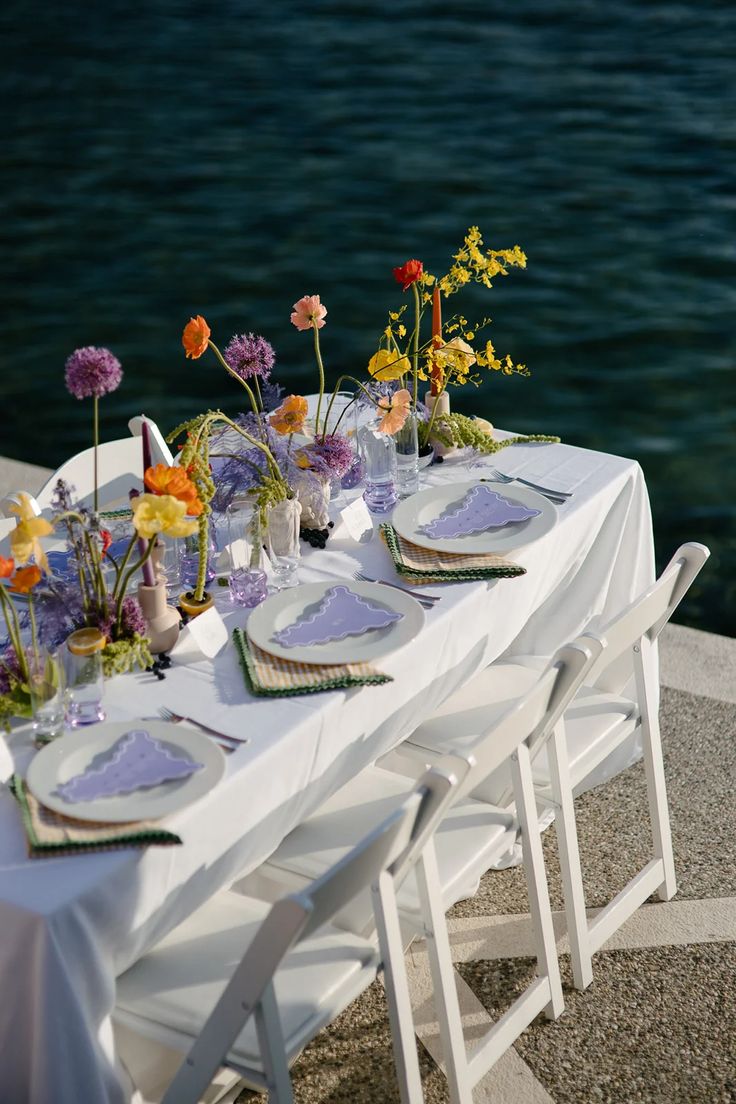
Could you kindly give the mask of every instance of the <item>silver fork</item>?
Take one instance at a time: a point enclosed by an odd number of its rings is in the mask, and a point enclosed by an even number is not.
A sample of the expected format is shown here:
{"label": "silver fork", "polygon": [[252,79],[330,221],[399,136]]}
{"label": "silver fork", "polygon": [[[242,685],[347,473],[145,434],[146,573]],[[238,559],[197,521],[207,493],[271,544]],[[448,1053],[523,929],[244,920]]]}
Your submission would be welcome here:
{"label": "silver fork", "polygon": [[231,747],[236,747],[248,742],[247,738],[243,740],[240,740],[214,729],[193,718],[175,713],[166,707],[161,707],[157,710],[159,714],[164,720],[174,723],[187,722],[193,725]]}
{"label": "silver fork", "polygon": [[572,492],[561,491],[543,486],[518,476],[511,476],[501,472],[496,469],[492,468],[488,469],[491,479],[483,479],[480,481],[495,481],[507,484],[517,482],[541,494],[550,500],[560,503],[566,502],[572,496]]}
{"label": "silver fork", "polygon": [[353,578],[358,581],[363,581],[388,586],[415,597],[425,608],[432,608],[436,602],[441,601],[441,596],[428,594],[421,592],[384,580],[375,579],[366,575],[358,570],[353,573]]}

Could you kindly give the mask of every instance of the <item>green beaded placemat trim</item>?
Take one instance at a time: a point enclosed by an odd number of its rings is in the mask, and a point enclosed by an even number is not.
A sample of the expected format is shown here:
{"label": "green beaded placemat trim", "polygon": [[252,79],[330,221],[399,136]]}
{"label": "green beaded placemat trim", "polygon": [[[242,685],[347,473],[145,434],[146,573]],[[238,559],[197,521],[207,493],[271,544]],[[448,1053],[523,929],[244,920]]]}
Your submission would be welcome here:
{"label": "green beaded placemat trim", "polygon": [[9,787],[19,805],[31,857],[53,856],[93,851],[112,850],[131,846],[160,845],[167,846],[183,844],[181,838],[176,834],[154,826],[137,827],[133,824],[115,825],[105,825],[66,818],[42,806],[28,791],[24,780],[15,774],[10,782]]}
{"label": "green beaded placemat trim", "polygon": [[[445,569],[429,565],[425,567],[411,566],[404,563],[395,529],[389,523],[382,523],[380,530],[393,560],[397,573],[403,576],[440,582],[444,581],[451,582],[482,580],[503,577],[516,577],[526,574],[526,569],[519,565],[512,564],[483,567],[469,567],[453,569]],[[431,550],[427,550],[428,557],[432,556]]]}
{"label": "green beaded placemat trim", "polygon": [[300,663],[261,653],[265,661],[259,661],[254,654],[255,646],[251,645],[242,629],[236,627],[233,631],[233,639],[243,671],[248,690],[254,695],[276,697],[300,695],[364,685],[379,685],[393,681],[391,677],[377,671],[365,664],[350,664],[327,667]]}

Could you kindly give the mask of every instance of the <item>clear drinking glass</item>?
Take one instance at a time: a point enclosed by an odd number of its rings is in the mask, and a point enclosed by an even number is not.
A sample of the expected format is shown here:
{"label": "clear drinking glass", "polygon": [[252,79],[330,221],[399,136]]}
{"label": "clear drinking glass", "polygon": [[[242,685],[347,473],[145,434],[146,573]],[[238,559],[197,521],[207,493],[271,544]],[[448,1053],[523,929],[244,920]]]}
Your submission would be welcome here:
{"label": "clear drinking glass", "polygon": [[250,499],[235,498],[226,511],[228,542],[227,548],[230,568],[229,586],[231,599],[234,604],[249,607],[255,606],[266,597],[268,592],[267,579],[262,562],[263,556],[262,551],[263,539],[260,521],[260,512]]}
{"label": "clear drinking glass", "polygon": [[64,660],[66,679],[66,721],[73,727],[95,723],[105,719],[102,701],[104,685],[102,659],[102,653],[107,639],[98,629],[85,628],[73,632],[67,639]]}
{"label": "clear drinking glass", "polygon": [[36,743],[47,743],[63,733],[65,724],[64,667],[61,655],[58,652],[39,647],[27,649],[26,654],[29,676],[29,686],[32,715],[32,728]]}
{"label": "clear drinking glass", "polygon": [[363,496],[366,503],[371,511],[377,513],[387,513],[395,504],[397,500],[395,485],[397,468],[395,443],[392,436],[378,431],[378,420],[362,425],[357,432],[364,466],[365,490]]}
{"label": "clear drinking glass", "polygon": [[266,535],[266,545],[274,576],[274,584],[279,589],[298,585],[297,573],[300,556],[299,535],[299,526],[301,511],[301,506],[298,500],[294,498],[281,501],[269,508]]}
{"label": "clear drinking glass", "polygon": [[397,469],[397,490],[400,498],[404,498],[418,492],[419,488],[418,422],[416,411],[411,410],[402,428],[393,435],[396,449]]}

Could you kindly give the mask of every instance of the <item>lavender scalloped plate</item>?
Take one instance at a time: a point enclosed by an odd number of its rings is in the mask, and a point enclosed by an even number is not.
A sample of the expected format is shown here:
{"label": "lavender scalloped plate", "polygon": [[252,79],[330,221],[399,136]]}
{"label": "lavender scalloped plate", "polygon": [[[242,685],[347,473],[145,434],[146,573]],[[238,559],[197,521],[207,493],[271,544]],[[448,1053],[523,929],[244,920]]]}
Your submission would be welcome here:
{"label": "lavender scalloped plate", "polygon": [[[393,511],[392,524],[401,536],[419,546],[440,552],[480,554],[514,552],[529,545],[550,531],[557,522],[558,514],[555,506],[538,493],[521,486],[473,480],[430,487],[400,502]],[[461,508],[469,493],[478,486],[489,492],[494,492],[500,502],[510,503],[508,515],[513,516],[513,507],[520,507],[533,515],[523,520],[491,525],[488,529],[468,533],[462,536],[433,537],[429,533],[443,530],[439,522],[450,517]]]}
{"label": "lavender scalloped plate", "polygon": [[[340,579],[306,584],[274,594],[250,613],[246,627],[249,640],[268,653],[288,660],[325,665],[373,661],[399,648],[414,638],[424,625],[424,611],[419,603],[410,595],[379,584]],[[320,634],[321,614],[330,612],[325,600],[336,590],[341,593],[345,590],[366,602],[384,623],[372,628],[373,615],[369,616],[367,626],[362,628],[356,623],[346,635],[343,623],[330,630],[341,638],[325,639],[331,632],[325,630],[323,642],[316,642]],[[297,640],[290,646],[281,641]]]}
{"label": "lavender scalloped plate", "polygon": [[[132,720],[125,722],[107,722],[69,733],[44,747],[32,760],[27,773],[26,782],[33,795],[45,806],[64,815],[87,821],[116,824],[145,819],[159,819],[200,798],[216,785],[225,771],[225,757],[219,746],[204,734],[192,729],[157,720]],[[92,800],[70,802],[59,795],[58,788],[89,769],[90,764],[101,759],[123,735],[135,729],[144,729],[171,754],[179,758],[190,759],[199,767],[187,776],[112,796],[99,797]]]}

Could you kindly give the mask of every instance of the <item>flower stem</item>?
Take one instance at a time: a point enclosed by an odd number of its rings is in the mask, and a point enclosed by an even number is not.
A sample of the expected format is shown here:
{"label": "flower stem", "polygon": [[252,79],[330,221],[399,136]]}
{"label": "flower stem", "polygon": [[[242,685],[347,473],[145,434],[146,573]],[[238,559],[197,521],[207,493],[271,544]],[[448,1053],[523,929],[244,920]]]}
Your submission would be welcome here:
{"label": "flower stem", "polygon": [[94,451],[93,468],[94,484],[93,507],[96,514],[98,510],[98,452],[99,428],[98,395],[93,395],[93,431]]}
{"label": "flower stem", "polygon": [[257,418],[260,412],[255,396],[251,388],[246,381],[232,369],[225,359],[215,343],[210,340],[207,342],[228,374],[241,384],[248,394],[252,409]]}
{"label": "flower stem", "polygon": [[[315,352],[319,373],[319,393],[315,423],[315,436],[319,435],[320,415],[321,406],[324,393],[325,379],[324,371],[319,342],[319,332],[315,321],[313,322],[314,342]],[[325,421],[325,433],[329,411]]]}
{"label": "flower stem", "polygon": [[[128,584],[133,574],[143,566],[149,559],[156,541],[155,535],[149,539],[148,546],[144,555],[134,564],[129,568],[123,579],[118,598],[117,597],[115,632],[116,637],[119,635],[122,623],[122,608]],[[126,562],[133,546],[134,537],[126,554]]]}

